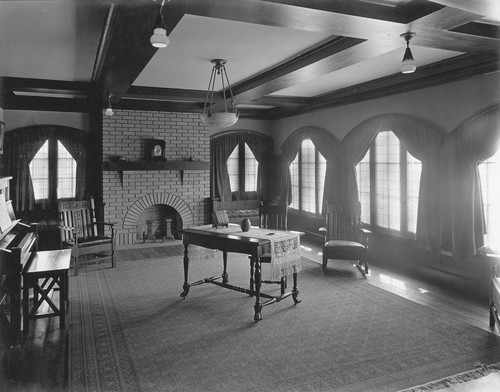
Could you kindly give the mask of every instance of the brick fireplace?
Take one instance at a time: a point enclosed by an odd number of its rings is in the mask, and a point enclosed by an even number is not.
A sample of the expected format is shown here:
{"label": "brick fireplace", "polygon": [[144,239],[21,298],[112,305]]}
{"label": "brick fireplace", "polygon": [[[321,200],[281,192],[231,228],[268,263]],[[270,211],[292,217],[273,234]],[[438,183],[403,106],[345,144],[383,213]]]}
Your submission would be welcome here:
{"label": "brick fireplace", "polygon": [[[209,202],[210,185],[208,163],[204,169],[185,167],[181,163],[187,161],[190,153],[195,161],[209,162],[210,143],[208,130],[201,123],[197,114],[186,113],[152,112],[116,110],[113,117],[103,117],[103,156],[104,160],[103,181],[103,196],[105,221],[114,222],[117,249],[130,247],[145,243],[161,242],[162,233],[165,229],[165,219],[171,219],[172,230],[209,223]],[[160,139],[166,142],[166,158],[175,168],[151,168],[144,164],[148,159],[146,150],[150,139]],[[112,156],[120,156],[128,163],[137,161],[138,166],[119,170],[105,165]],[[144,241],[142,235],[147,229],[147,224],[151,224],[151,237]]]}

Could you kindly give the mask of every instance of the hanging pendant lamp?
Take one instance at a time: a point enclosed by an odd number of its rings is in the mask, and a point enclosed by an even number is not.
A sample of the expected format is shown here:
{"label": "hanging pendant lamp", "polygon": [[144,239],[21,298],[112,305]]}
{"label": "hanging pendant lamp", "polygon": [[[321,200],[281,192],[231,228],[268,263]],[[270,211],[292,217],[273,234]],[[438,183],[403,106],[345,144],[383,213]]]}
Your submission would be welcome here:
{"label": "hanging pendant lamp", "polygon": [[150,39],[152,46],[158,48],[164,48],[169,45],[170,40],[167,34],[163,18],[163,7],[166,0],[162,0],[156,20],[153,34]]}
{"label": "hanging pendant lamp", "polygon": [[[200,118],[203,123],[211,128],[224,128],[233,125],[237,122],[239,115],[235,103],[231,87],[225,67],[227,60],[221,59],[212,59],[211,62],[213,65],[204,106],[203,112],[200,116]],[[222,88],[222,92],[224,103],[224,111],[212,112],[212,107],[214,104],[214,93],[215,83],[218,76],[220,76]],[[226,97],[226,85],[229,92],[230,96]]]}
{"label": "hanging pendant lamp", "polygon": [[411,73],[415,72],[416,68],[416,64],[415,64],[413,56],[409,46],[409,42],[413,36],[417,35],[416,34],[411,32],[410,32],[405,33],[400,35],[405,39],[407,45],[402,62],[401,68],[401,72],[405,74],[407,73]]}
{"label": "hanging pendant lamp", "polygon": [[106,110],[105,111],[105,115],[109,117],[113,116],[114,114],[111,103],[111,100],[112,94],[108,94],[108,106]]}

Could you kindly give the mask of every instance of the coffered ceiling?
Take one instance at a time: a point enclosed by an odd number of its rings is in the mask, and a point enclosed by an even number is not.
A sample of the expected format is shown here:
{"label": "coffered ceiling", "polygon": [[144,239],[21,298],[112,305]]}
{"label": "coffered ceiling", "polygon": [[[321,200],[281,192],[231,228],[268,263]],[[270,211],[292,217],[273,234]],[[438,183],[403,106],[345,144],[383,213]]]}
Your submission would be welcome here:
{"label": "coffered ceiling", "polygon": [[[114,108],[148,110],[202,112],[212,65],[209,59],[222,58],[227,60],[226,68],[241,117],[272,119],[350,103],[488,73],[499,71],[500,35],[500,1],[493,0],[165,0],[162,10],[171,44],[163,49],[153,48],[149,41],[162,0],[26,0],[10,1],[0,0],[0,107],[9,110],[36,110],[88,112],[107,106],[107,93],[111,94]],[[401,74],[399,70],[406,43],[400,35],[409,31],[416,33],[410,44],[418,69],[414,74]]]}

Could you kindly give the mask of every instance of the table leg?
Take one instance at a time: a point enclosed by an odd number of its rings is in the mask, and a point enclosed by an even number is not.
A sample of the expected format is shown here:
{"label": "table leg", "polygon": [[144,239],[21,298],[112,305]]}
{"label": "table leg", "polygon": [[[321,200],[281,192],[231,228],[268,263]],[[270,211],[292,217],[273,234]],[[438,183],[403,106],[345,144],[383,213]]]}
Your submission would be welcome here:
{"label": "table leg", "polygon": [[[254,256],[251,256],[249,257],[250,261],[250,290],[253,291],[254,289],[254,270],[255,260]],[[250,296],[253,296],[251,293]]]}
{"label": "table leg", "polygon": [[294,301],[295,304],[300,303],[301,301],[298,297],[299,291],[297,287],[297,272],[294,272],[293,275],[293,282],[292,297]]}
{"label": "table leg", "polygon": [[228,282],[227,265],[227,252],[225,251],[223,251],[223,266],[222,281],[223,283],[227,283]]}
{"label": "table leg", "polygon": [[24,340],[28,334],[29,326],[29,279],[25,277],[23,280],[23,285],[22,304],[22,308],[23,312],[22,316],[23,322],[23,342]]}
{"label": "table leg", "polygon": [[188,279],[189,259],[188,252],[188,248],[189,244],[185,243],[184,246],[184,256],[183,260],[184,266],[184,279],[185,277],[183,288],[183,292],[179,295],[183,298],[184,298],[188,295],[190,284],[189,286]]}
{"label": "table leg", "polygon": [[[58,276],[59,282],[59,308],[60,324],[60,328],[63,329],[65,328],[66,303],[65,298],[65,282],[64,273],[63,271],[59,277]],[[57,280],[57,276],[53,278]]]}
{"label": "table leg", "polygon": [[262,320],[262,315],[261,313],[262,309],[262,305],[260,302],[261,277],[261,264],[259,259],[255,257],[255,283],[254,281],[255,286],[256,300],[254,308],[255,312],[254,319],[255,322]]}

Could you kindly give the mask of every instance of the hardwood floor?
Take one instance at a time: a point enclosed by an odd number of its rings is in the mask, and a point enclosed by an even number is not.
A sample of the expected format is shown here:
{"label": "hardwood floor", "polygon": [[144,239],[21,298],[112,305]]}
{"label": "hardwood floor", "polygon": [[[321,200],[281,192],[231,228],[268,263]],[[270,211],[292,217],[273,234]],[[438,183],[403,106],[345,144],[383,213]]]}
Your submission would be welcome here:
{"label": "hardwood floor", "polygon": [[[25,392],[68,391],[68,360],[69,356],[68,331],[60,331],[58,318],[39,319],[32,324],[24,346],[7,347],[4,342],[0,342],[0,391]],[[461,293],[450,291],[446,289],[418,279],[386,270],[371,264],[371,269],[367,282],[425,306],[429,306],[459,318],[469,324],[500,336],[498,329],[491,330],[489,324],[488,303],[467,296]],[[116,260],[118,264],[126,260],[165,257],[175,255],[182,256],[182,250],[178,247],[156,246],[146,248],[138,247],[131,250],[120,250],[116,252]],[[315,244],[303,243],[303,254],[308,258],[321,264],[320,248]],[[344,262],[329,261],[327,274],[350,267]]]}

